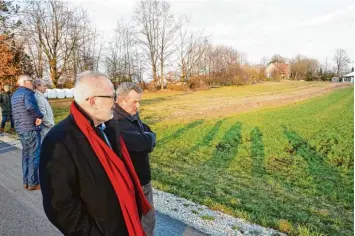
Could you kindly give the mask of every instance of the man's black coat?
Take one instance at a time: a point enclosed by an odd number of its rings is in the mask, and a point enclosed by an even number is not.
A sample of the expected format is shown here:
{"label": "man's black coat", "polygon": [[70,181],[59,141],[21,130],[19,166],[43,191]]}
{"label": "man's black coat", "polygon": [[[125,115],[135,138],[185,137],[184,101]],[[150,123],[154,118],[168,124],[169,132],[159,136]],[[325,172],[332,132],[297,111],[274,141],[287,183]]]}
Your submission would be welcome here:
{"label": "man's black coat", "polygon": [[[45,212],[48,218],[64,235],[77,236],[109,236],[128,235],[120,206],[115,192],[107,175],[98,158],[91,147],[87,139],[77,126],[71,114],[68,117],[52,128],[45,138],[42,145],[40,159],[40,179],[43,202]],[[120,156],[119,134],[115,122],[110,122],[110,127],[106,127],[105,132],[115,152]],[[104,140],[103,136],[99,128],[95,128],[98,135]]]}

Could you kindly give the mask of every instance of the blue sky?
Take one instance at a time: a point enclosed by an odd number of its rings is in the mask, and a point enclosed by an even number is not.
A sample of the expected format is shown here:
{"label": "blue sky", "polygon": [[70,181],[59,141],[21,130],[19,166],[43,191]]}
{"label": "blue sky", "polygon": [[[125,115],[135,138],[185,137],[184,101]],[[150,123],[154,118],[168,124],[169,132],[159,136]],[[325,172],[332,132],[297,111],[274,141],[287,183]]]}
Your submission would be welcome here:
{"label": "blue sky", "polygon": [[[222,44],[232,46],[241,51],[246,53],[249,61],[258,64],[263,56],[269,57],[276,53],[286,57],[291,57],[300,54],[318,59],[323,64],[326,58],[331,62],[336,48],[344,48],[352,61],[354,57],[354,2],[349,0],[249,0],[168,0],[172,5],[172,12],[177,16],[184,14],[190,17],[194,29],[199,30],[203,29],[206,34],[210,35],[210,41],[215,44]],[[129,20],[137,3],[137,0],[70,0],[86,9],[99,30],[109,39],[116,26],[117,20],[122,19]]]}

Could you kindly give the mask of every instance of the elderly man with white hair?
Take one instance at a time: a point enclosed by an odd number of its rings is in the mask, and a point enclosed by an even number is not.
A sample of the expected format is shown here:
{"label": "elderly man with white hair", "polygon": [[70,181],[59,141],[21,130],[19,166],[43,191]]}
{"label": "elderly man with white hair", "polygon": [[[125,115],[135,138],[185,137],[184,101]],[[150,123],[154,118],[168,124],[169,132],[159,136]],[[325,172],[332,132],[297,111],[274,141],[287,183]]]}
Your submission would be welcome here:
{"label": "elderly man with white hair", "polygon": [[112,109],[114,104],[115,94],[113,85],[106,75],[98,72],[87,71],[78,75],[74,89],[74,101],[70,107],[70,115],[51,129],[43,140],[40,158],[40,178],[44,209],[48,218],[64,235],[89,236],[145,235],[140,221],[142,213],[146,214],[151,208],[144,196],[137,176],[124,143],[115,125],[105,127],[104,123],[113,117]]}
{"label": "elderly man with white hair", "polygon": [[38,172],[41,138],[40,134],[43,115],[39,110],[37,102],[35,98],[33,89],[32,78],[27,75],[20,75],[17,82],[19,87],[14,93],[11,99],[12,113],[16,131],[20,138],[22,146],[22,159],[23,181],[23,188],[30,190],[40,190],[40,185]]}
{"label": "elderly man with white hair", "polygon": [[41,79],[36,79],[33,83],[35,91],[35,97],[37,101],[39,109],[43,115],[43,117],[41,127],[41,138],[42,142],[45,136],[54,125],[54,117],[52,109],[47,99],[45,98],[44,93],[46,92],[47,86],[45,81]]}

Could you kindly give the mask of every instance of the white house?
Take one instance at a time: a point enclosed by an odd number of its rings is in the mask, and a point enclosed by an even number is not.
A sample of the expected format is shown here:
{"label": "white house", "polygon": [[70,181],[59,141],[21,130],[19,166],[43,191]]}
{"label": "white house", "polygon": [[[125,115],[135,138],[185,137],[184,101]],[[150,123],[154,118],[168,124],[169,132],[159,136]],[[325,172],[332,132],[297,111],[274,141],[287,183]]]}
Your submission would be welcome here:
{"label": "white house", "polygon": [[349,82],[354,83],[354,71],[350,73],[345,75],[344,77],[343,75],[342,82]]}

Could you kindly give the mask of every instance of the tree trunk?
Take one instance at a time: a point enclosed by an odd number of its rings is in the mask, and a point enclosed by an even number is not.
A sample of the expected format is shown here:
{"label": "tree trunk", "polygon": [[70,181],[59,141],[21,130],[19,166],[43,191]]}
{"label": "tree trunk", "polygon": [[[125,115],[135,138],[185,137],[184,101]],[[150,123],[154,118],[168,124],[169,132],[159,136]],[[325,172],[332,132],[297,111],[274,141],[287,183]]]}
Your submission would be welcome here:
{"label": "tree trunk", "polygon": [[58,79],[59,75],[58,77],[58,71],[56,65],[57,63],[55,59],[52,59],[49,64],[50,68],[50,74],[51,80],[53,84],[54,87],[57,87]]}
{"label": "tree trunk", "polygon": [[161,68],[161,79],[160,77],[161,81],[161,90],[164,90],[164,67],[162,62],[161,65],[162,63]]}
{"label": "tree trunk", "polygon": [[156,67],[154,64],[152,68],[153,76],[153,81],[156,81],[157,83],[157,72]]}
{"label": "tree trunk", "polygon": [[181,65],[181,74],[180,78],[181,82],[184,82],[186,77],[186,65],[183,59],[181,62],[182,67]]}

